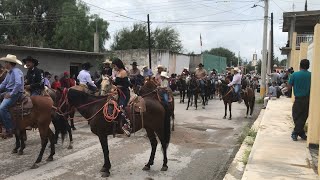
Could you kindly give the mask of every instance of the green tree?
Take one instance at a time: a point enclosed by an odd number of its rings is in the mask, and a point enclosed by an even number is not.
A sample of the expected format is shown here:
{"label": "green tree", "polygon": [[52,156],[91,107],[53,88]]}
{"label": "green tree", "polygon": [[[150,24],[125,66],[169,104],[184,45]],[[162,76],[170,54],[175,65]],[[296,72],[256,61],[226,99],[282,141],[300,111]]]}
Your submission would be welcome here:
{"label": "green tree", "polygon": [[99,45],[100,51],[104,50],[104,44],[105,40],[109,38],[109,34],[108,34],[107,30],[109,23],[100,18],[96,15],[89,17],[88,14],[89,9],[86,5],[81,3],[77,4],[69,3],[64,3],[63,7],[63,11],[73,12],[67,17],[61,17],[54,31],[54,35],[52,39],[52,47],[57,48],[70,49],[88,51],[93,51],[93,47],[94,41],[93,36],[97,26],[99,34]]}
{"label": "green tree", "polygon": [[[149,47],[148,38],[148,30],[146,24],[134,24],[132,28],[124,28],[115,34],[113,45],[111,45],[111,49],[115,50],[138,49],[145,49]],[[182,52],[182,45],[180,40],[179,33],[173,29],[169,27],[163,28],[156,28],[151,34],[151,48],[170,50],[176,52]]]}
{"label": "green tree", "polygon": [[156,28],[153,34],[155,42],[155,48],[158,49],[163,49],[170,50],[174,52],[181,52],[183,47],[182,46],[180,38],[179,33],[172,28],[170,27],[167,27],[163,28]]}
{"label": "green tree", "polygon": [[220,47],[218,48],[214,48],[208,51],[205,51],[205,53],[207,53],[218,56],[226,57],[227,59],[227,66],[237,66],[238,60],[238,59],[235,55],[235,53],[226,48]]}
{"label": "green tree", "polygon": [[287,60],[288,59],[284,59],[280,61],[280,66],[286,66]]}

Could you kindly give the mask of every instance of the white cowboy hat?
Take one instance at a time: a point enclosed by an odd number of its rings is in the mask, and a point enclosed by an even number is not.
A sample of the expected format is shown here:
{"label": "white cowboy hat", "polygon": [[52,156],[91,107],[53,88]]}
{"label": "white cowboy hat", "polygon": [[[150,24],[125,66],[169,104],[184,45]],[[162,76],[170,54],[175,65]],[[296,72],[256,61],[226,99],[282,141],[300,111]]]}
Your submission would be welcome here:
{"label": "white cowboy hat", "polygon": [[142,69],[149,67],[145,65],[141,67],[143,68]]}
{"label": "white cowboy hat", "polygon": [[3,61],[10,62],[22,65],[22,62],[18,59],[16,59],[18,58],[14,55],[9,54],[5,57],[0,58],[0,61]]}
{"label": "white cowboy hat", "polygon": [[112,64],[112,61],[110,59],[106,59],[103,63],[104,64]]}
{"label": "white cowboy hat", "polygon": [[161,72],[160,76],[162,77],[169,78],[168,73],[164,71],[162,72]]}
{"label": "white cowboy hat", "polygon": [[163,65],[159,65],[158,64],[157,69],[160,68],[164,68],[164,66]]}
{"label": "white cowboy hat", "polygon": [[236,68],[235,66],[234,71],[240,72],[240,70],[237,66]]}

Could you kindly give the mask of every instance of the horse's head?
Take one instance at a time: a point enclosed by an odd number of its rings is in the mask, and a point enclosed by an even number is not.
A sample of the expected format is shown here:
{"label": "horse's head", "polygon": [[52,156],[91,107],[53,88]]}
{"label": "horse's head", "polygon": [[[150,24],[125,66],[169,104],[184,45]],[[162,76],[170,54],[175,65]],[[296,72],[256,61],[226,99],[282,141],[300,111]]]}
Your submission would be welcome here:
{"label": "horse's head", "polygon": [[142,96],[152,92],[156,90],[157,88],[157,84],[154,77],[152,78],[146,78],[145,82],[144,80],[144,85],[140,87],[139,94],[142,95]]}

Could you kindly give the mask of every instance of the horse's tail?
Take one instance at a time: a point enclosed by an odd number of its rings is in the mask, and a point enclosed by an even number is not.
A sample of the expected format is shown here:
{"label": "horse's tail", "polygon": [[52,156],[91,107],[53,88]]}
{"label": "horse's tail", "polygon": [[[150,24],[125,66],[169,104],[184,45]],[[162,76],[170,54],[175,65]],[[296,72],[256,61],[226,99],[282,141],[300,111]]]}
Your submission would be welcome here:
{"label": "horse's tail", "polygon": [[64,139],[67,133],[68,121],[66,121],[64,117],[62,115],[54,114],[52,118],[52,122],[54,126],[56,132],[54,133],[61,133],[61,136],[63,142],[64,140]]}
{"label": "horse's tail", "polygon": [[167,147],[168,147],[170,141],[171,133],[171,125],[170,110],[168,106],[168,105],[163,106],[165,107],[165,112],[164,127],[164,141]]}

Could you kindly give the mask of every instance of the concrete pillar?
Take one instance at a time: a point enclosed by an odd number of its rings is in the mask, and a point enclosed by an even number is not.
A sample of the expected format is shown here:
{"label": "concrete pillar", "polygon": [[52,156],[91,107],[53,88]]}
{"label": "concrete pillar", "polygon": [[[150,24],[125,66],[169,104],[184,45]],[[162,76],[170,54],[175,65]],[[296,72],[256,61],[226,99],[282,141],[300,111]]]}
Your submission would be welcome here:
{"label": "concrete pillar", "polygon": [[[293,32],[292,34],[291,47],[292,48],[290,54],[290,67],[293,67],[294,69],[294,66],[296,63],[297,58],[296,57],[297,53],[296,46],[297,32]],[[292,101],[293,103],[295,98],[294,93],[294,89],[292,89]],[[295,68],[294,71],[297,71]]]}
{"label": "concrete pillar", "polygon": [[308,49],[309,43],[301,43],[300,46],[300,48],[299,61],[303,59],[307,59]]}
{"label": "concrete pillar", "polygon": [[307,141],[308,145],[311,144],[319,144],[319,138],[320,120],[319,122],[320,116],[319,106],[318,104],[320,101],[320,95],[319,91],[320,87],[320,83],[319,79],[320,75],[320,65],[319,67],[320,61],[320,24],[315,25],[314,36],[314,44],[312,62],[312,68],[311,66],[312,74],[311,83],[310,102],[309,109],[308,130],[308,139]]}

